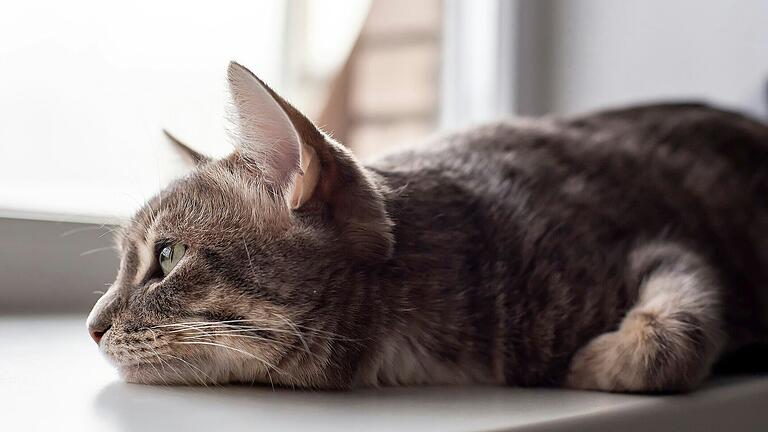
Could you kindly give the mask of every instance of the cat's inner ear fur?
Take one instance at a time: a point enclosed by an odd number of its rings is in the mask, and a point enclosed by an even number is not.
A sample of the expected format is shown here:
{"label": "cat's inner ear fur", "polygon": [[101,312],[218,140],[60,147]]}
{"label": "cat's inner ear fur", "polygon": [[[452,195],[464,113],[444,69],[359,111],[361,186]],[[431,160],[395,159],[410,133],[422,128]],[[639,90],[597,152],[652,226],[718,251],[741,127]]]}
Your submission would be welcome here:
{"label": "cat's inner ear fur", "polygon": [[237,63],[233,62],[229,65],[228,78],[233,107],[231,118],[238,154],[246,164],[262,175],[264,180],[286,195],[288,203],[292,209],[299,208],[311,197],[318,178],[318,163],[315,150],[304,142],[299,132],[270,89],[250,71]]}
{"label": "cat's inner ear fur", "polygon": [[368,260],[388,259],[394,248],[393,224],[386,211],[382,189],[347,149],[324,134],[305,116],[244,67],[232,61],[229,68],[228,78],[235,110],[233,122],[236,126],[235,137],[237,144],[236,155],[262,175],[268,183],[281,188],[291,209],[304,209],[309,202],[314,202],[313,208],[328,211],[342,238],[349,246],[348,250],[356,256]]}

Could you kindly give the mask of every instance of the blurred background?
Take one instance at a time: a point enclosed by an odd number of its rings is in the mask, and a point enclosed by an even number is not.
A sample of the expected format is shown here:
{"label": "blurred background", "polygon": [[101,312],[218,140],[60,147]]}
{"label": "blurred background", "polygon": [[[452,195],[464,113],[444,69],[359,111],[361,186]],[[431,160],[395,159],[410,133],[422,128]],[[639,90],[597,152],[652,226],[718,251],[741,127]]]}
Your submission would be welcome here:
{"label": "blurred background", "polygon": [[768,2],[760,0],[734,2],[691,0],[471,0],[280,0],[199,2],[138,0],[130,2],[32,0],[0,4],[0,245],[0,310],[19,311],[41,307],[81,309],[97,299],[92,293],[110,281],[117,268],[108,233],[111,224],[129,216],[146,199],[187,169],[160,132],[165,127],[196,149],[218,157],[232,151],[223,126],[226,65],[232,58],[247,66],[365,161],[443,130],[514,115],[569,114],[608,106],[664,99],[701,99],[765,118],[768,69]]}

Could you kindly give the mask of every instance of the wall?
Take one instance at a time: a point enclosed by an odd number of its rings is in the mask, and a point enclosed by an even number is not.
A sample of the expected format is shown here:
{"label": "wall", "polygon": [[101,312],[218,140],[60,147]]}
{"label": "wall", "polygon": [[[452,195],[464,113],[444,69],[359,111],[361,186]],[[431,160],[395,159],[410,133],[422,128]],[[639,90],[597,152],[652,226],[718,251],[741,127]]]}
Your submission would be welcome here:
{"label": "wall", "polygon": [[768,1],[746,0],[734,2],[702,0],[583,0],[579,1],[545,0],[523,0],[518,14],[520,34],[518,84],[520,88],[517,104],[520,112],[530,114],[550,112],[571,113],[609,105],[656,99],[685,98],[705,99],[767,117],[766,84],[768,80]]}
{"label": "wall", "polygon": [[114,280],[119,264],[114,247],[114,226],[35,220],[28,220],[0,217],[0,313],[52,312],[78,312],[83,314],[83,321],[89,309]]}

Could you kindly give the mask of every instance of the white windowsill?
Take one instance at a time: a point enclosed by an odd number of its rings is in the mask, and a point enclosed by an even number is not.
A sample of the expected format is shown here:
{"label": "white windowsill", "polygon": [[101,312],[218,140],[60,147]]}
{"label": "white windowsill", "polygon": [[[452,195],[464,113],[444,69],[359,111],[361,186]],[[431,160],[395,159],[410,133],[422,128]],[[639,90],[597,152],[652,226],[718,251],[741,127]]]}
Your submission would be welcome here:
{"label": "white windowsill", "polygon": [[62,210],[42,208],[18,208],[6,206],[0,206],[0,219],[8,219],[38,221],[51,222],[60,222],[84,224],[107,225],[116,225],[127,219],[126,217],[110,216],[101,213],[87,212],[82,211],[78,212]]}
{"label": "white windowsill", "polygon": [[83,315],[0,316],[0,338],[3,354],[0,358],[0,403],[4,430],[154,431],[282,430],[346,431],[350,430],[445,431],[554,431],[567,430],[584,431],[609,430],[635,431],[724,430],[759,430],[767,424],[768,376],[715,379],[701,391],[681,396],[638,396],[546,389],[518,389],[498,387],[446,387],[386,389],[328,393],[241,387],[201,388],[140,386],[122,383],[100,355],[85,331]]}

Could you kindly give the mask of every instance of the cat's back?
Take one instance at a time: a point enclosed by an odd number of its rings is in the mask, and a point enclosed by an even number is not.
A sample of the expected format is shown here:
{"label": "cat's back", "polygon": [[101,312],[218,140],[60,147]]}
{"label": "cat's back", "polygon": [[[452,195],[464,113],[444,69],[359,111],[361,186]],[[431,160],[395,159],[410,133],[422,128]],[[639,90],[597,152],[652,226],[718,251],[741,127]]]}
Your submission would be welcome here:
{"label": "cat's back", "polygon": [[743,116],[700,104],[684,103],[637,106],[565,118],[515,119],[481,126],[438,138],[420,147],[381,159],[371,166],[384,177],[394,192],[390,196],[393,215],[421,231],[439,230],[441,225],[434,223],[434,215],[442,215],[454,233],[473,224],[490,239],[511,239],[506,250],[524,248],[526,242],[551,246],[543,254],[555,254],[566,243],[580,254],[606,255],[628,247],[637,240],[673,234],[704,248],[732,251],[729,261],[759,260],[768,265],[768,232],[768,126]]}
{"label": "cat's back", "polygon": [[373,167],[401,172],[438,171],[459,175],[463,172],[489,172],[487,163],[505,162],[509,165],[520,165],[514,162],[515,157],[525,159],[532,173],[539,164],[548,167],[556,163],[558,154],[575,155],[586,160],[596,158],[648,158],[655,153],[659,163],[672,162],[672,151],[692,154],[691,163],[697,158],[720,157],[738,166],[740,171],[765,172],[768,154],[768,126],[745,116],[698,103],[669,103],[646,105],[601,111],[572,117],[519,118],[482,125],[434,138],[418,147],[388,155],[374,162]]}
{"label": "cat's back", "polygon": [[407,183],[429,193],[441,194],[441,184],[457,182],[479,196],[501,199],[513,188],[539,197],[586,198],[585,194],[625,194],[629,191],[645,191],[647,199],[662,193],[677,194],[684,193],[699,197],[705,204],[718,198],[727,201],[740,197],[768,196],[768,126],[741,115],[694,103],[647,105],[604,111],[573,117],[544,117],[536,119],[523,118],[488,124],[433,139],[419,147],[380,159],[371,166],[375,169],[392,174],[391,179],[398,187]]}

